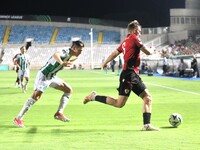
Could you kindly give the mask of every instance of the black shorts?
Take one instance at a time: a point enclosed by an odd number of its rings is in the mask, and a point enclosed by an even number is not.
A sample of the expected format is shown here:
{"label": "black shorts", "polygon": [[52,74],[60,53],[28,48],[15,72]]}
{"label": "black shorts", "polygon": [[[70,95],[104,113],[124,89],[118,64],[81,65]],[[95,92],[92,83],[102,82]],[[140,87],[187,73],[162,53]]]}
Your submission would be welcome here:
{"label": "black shorts", "polygon": [[128,70],[123,70],[120,76],[120,84],[118,89],[119,95],[128,96],[129,96],[131,91],[132,91],[137,95],[139,96],[146,88],[146,86],[141,79],[137,73],[133,70],[132,70],[126,69]]}
{"label": "black shorts", "polygon": [[18,65],[16,68],[16,73],[18,73],[19,69]]}

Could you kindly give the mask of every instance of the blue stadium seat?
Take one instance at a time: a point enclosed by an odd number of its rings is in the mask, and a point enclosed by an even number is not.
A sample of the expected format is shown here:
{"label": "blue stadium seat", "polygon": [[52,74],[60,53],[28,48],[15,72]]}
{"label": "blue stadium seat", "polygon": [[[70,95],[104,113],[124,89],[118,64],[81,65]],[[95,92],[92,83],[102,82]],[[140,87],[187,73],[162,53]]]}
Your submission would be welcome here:
{"label": "blue stadium seat", "polygon": [[102,31],[103,33],[103,42],[102,40],[103,43],[112,44],[119,43],[120,41],[120,33],[115,31]]}
{"label": "blue stadium seat", "polygon": [[[35,43],[41,44],[45,43],[49,43],[51,39],[53,32],[56,27],[50,26],[41,26],[37,25],[37,26],[32,25],[27,26],[13,25],[12,27],[11,25],[11,30],[10,35],[8,41],[9,44],[19,44],[23,43],[26,38],[33,38]],[[58,28],[59,30],[57,36],[55,40],[55,43],[59,43],[72,42],[70,41],[74,38],[80,38],[83,42],[88,43],[90,43],[91,39],[90,33],[90,29],[74,27],[60,27]],[[104,30],[104,31],[93,29],[93,42],[96,43],[97,43],[98,38],[98,34],[99,32],[103,32],[103,39],[102,44],[115,44],[120,42],[120,33],[115,31],[108,31]],[[5,33],[5,28],[3,29],[3,27],[1,30],[4,30]],[[1,36],[1,32],[4,32],[0,30],[0,34]]]}
{"label": "blue stadium seat", "polygon": [[[89,32],[90,34],[90,29],[86,29],[73,27],[60,27],[59,30],[57,37],[55,41],[56,43],[63,42],[70,42],[72,38],[80,38],[82,41],[87,43],[90,42],[90,37]],[[95,30],[93,30],[93,42],[97,42],[97,40],[98,32]]]}
{"label": "blue stadium seat", "polygon": [[11,25],[11,30],[8,43],[12,44],[16,44],[23,43],[26,38],[33,38],[35,43],[49,43],[50,40],[52,36],[53,30],[54,32],[54,27],[46,26],[27,26],[13,25],[12,27]]}
{"label": "blue stadium seat", "polygon": [[0,42],[2,43],[4,35],[6,28],[6,26],[4,25],[0,25]]}

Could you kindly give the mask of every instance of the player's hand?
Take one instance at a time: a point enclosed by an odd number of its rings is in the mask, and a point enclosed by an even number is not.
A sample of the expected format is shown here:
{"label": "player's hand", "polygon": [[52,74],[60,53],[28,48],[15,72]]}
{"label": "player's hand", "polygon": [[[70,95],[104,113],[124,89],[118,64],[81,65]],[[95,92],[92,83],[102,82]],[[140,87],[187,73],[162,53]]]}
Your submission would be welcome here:
{"label": "player's hand", "polygon": [[73,63],[69,61],[65,61],[61,64],[65,67],[70,67],[72,64]]}
{"label": "player's hand", "polygon": [[107,63],[102,63],[102,68],[103,68],[107,67]]}
{"label": "player's hand", "polygon": [[74,56],[72,57],[71,57],[69,61],[72,62],[73,62],[79,57]]}

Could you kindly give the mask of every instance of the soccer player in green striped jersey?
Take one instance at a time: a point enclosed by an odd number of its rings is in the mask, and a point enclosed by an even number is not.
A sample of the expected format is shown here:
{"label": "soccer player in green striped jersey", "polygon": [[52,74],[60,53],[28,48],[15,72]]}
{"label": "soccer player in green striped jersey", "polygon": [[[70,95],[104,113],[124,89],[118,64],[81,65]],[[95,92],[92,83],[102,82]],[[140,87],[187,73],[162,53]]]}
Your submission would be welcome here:
{"label": "soccer player in green striped jersey", "polygon": [[[22,52],[18,53],[14,56],[12,60],[14,64],[15,70],[17,74],[17,78],[15,82],[15,84],[17,87],[21,87],[21,86],[20,83],[21,85],[19,78],[19,74],[18,76],[19,72],[18,74],[19,70],[19,67],[17,58],[19,54],[20,55],[22,54],[20,53]],[[24,47],[23,45],[20,49],[20,52],[22,48],[24,49],[25,47],[26,51],[22,50],[26,53],[28,50],[30,46],[31,48],[32,42],[33,39],[27,39]],[[24,93],[25,91],[25,90],[28,88],[24,87],[23,88]],[[28,84],[27,80],[26,81]]]}
{"label": "soccer player in green striped jersey", "polygon": [[32,95],[25,103],[18,115],[14,120],[14,124],[18,127],[24,128],[25,127],[23,123],[23,118],[26,112],[32,107],[35,102],[39,100],[44,91],[49,87],[51,87],[58,90],[63,91],[63,95],[61,96],[60,103],[56,112],[54,115],[54,119],[60,120],[64,122],[68,122],[71,120],[70,119],[66,117],[63,113],[66,106],[72,93],[72,87],[61,79],[56,76],[56,73],[63,69],[65,67],[69,67],[72,63],[81,53],[84,46],[83,42],[79,40],[72,42],[72,46],[69,48],[64,49],[56,51],[53,55],[54,56],[50,57],[46,64],[39,70],[35,80],[34,86],[34,90]]}
{"label": "soccer player in green striped jersey", "polygon": [[[20,49],[21,53],[17,55],[17,57],[15,61],[18,68],[19,68],[18,73],[19,82],[20,82],[23,93],[24,92],[27,90],[27,85],[29,80],[30,72],[29,66],[30,64],[29,58],[27,54],[26,53],[27,50],[25,46],[22,46]],[[24,84],[23,79],[24,77],[26,81],[25,82]]]}

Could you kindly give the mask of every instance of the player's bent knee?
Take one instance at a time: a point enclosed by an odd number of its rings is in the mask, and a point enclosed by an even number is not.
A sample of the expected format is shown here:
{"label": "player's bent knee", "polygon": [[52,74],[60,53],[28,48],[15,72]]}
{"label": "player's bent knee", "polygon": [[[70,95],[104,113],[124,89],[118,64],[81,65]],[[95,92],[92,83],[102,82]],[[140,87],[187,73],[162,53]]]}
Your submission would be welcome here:
{"label": "player's bent knee", "polygon": [[71,88],[67,87],[69,88],[65,88],[64,93],[68,93],[72,94],[73,93],[73,89],[70,87]]}
{"label": "player's bent knee", "polygon": [[118,105],[118,108],[120,108],[124,107],[124,105]]}
{"label": "player's bent knee", "polygon": [[126,104],[122,103],[117,103],[116,107],[119,108],[121,108]]}
{"label": "player's bent knee", "polygon": [[32,98],[36,100],[36,101],[40,99],[42,94],[42,92],[40,91],[34,91],[33,96],[32,94]]}
{"label": "player's bent knee", "polygon": [[64,93],[63,95],[67,97],[68,98],[70,98],[72,94],[70,93]]}
{"label": "player's bent knee", "polygon": [[144,97],[144,100],[146,104],[151,104],[152,102],[152,96],[150,95],[146,95],[148,96]]}
{"label": "player's bent knee", "polygon": [[39,100],[41,96],[32,96],[33,99],[37,101]]}

